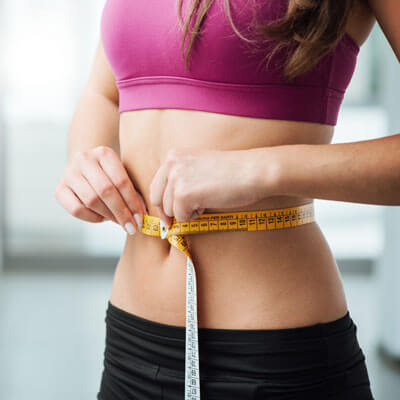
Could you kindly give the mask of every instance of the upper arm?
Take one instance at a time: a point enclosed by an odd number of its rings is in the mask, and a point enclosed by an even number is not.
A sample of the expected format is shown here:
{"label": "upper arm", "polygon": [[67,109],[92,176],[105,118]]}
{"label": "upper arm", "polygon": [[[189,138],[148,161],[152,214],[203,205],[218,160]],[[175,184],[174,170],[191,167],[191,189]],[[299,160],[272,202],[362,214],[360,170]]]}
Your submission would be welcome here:
{"label": "upper arm", "polygon": [[105,96],[111,101],[117,105],[119,101],[119,94],[118,89],[116,85],[116,80],[104,51],[101,38],[100,39],[97,48],[87,84],[86,83],[86,88],[93,90]]}
{"label": "upper arm", "polygon": [[385,36],[392,48],[397,58],[400,63],[400,23],[399,25],[400,17],[400,4],[399,0],[368,0],[369,5],[375,15],[376,19],[382,30]]}

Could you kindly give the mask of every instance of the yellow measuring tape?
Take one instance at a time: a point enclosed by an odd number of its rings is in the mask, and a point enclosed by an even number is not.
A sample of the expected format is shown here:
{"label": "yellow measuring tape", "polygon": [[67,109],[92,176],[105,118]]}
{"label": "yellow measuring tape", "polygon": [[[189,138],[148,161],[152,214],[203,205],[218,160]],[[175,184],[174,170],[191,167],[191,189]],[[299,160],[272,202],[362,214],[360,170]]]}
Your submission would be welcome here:
{"label": "yellow measuring tape", "polygon": [[221,213],[213,213],[203,214],[199,217],[190,221],[181,222],[174,218],[169,230],[159,217],[144,215],[142,228],[138,227],[139,231],[148,235],[166,238],[171,245],[180,250],[187,256],[186,285],[186,330],[185,353],[185,400],[200,400],[200,383],[198,341],[197,306],[197,296],[196,277],[193,260],[190,254],[185,235],[217,232],[238,231],[260,231],[290,228],[315,221],[314,208],[314,202],[303,205],[287,208],[251,211],[240,211]]}

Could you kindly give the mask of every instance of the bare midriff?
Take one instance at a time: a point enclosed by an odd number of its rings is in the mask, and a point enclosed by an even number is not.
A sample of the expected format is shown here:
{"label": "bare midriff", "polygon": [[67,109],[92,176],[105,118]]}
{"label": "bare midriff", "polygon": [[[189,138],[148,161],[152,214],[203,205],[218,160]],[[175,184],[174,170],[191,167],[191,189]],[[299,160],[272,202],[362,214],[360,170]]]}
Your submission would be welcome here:
{"label": "bare midriff", "polygon": [[[346,313],[347,305],[339,270],[330,248],[316,220],[311,223],[281,230],[246,232],[222,232],[187,236],[196,271],[198,304],[198,327],[234,329],[275,329],[305,326],[338,319]],[[331,142],[334,130],[332,126],[314,123],[262,119],[182,109],[148,109],[123,112],[120,116],[120,139],[121,159],[136,188],[144,198],[150,215],[159,216],[149,200],[149,188],[154,176],[170,149],[182,146],[199,149],[238,150],[290,144],[327,144]],[[127,235],[125,245],[115,271],[110,300],[113,305],[144,318],[169,325],[185,326],[186,256],[167,241],[138,232],[134,236]],[[228,211],[261,210],[290,207],[313,202],[312,198],[285,196],[274,196],[242,208],[232,209]],[[225,212],[229,210],[208,208],[204,213]]]}

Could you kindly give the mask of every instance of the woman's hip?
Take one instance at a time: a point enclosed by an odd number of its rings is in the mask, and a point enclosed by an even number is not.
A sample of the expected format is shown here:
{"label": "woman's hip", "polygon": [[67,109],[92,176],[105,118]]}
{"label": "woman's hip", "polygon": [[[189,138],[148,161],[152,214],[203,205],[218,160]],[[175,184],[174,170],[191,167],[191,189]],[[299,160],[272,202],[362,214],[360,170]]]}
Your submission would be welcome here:
{"label": "woman's hip", "polygon": [[[202,399],[317,399],[372,399],[364,355],[358,343],[355,324],[348,313],[337,320],[298,328],[280,329],[225,329],[199,328],[200,387]],[[106,317],[106,346],[104,354],[104,368],[98,400],[158,399],[171,400],[184,398],[185,362],[185,327],[163,324],[143,318],[120,309],[109,302]]]}

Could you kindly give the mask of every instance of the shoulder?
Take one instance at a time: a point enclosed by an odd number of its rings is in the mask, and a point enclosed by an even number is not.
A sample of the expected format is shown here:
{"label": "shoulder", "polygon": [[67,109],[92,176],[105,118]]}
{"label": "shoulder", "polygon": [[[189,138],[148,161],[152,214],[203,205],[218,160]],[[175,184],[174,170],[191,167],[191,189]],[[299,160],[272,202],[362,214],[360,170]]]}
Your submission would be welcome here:
{"label": "shoulder", "polygon": [[349,35],[353,37],[354,41],[360,46],[366,41],[376,22],[376,18],[374,13],[367,0],[354,0],[354,6],[350,15],[347,23],[346,30]]}
{"label": "shoulder", "polygon": [[400,63],[400,23],[399,25],[400,17],[400,2],[397,0],[363,0],[369,8],[371,12],[381,28],[385,36],[393,50]]}

